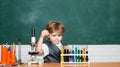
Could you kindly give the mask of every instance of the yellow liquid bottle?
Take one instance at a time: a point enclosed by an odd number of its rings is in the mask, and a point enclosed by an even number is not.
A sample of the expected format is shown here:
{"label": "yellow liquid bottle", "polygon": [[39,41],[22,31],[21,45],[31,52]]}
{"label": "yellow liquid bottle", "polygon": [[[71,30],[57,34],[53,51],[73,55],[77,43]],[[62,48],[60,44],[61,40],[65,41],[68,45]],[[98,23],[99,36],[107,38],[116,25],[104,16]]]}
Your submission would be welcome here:
{"label": "yellow liquid bottle", "polygon": [[[64,56],[62,55],[61,58],[61,62],[64,62]],[[61,54],[63,54],[64,54],[64,48],[61,49]]]}

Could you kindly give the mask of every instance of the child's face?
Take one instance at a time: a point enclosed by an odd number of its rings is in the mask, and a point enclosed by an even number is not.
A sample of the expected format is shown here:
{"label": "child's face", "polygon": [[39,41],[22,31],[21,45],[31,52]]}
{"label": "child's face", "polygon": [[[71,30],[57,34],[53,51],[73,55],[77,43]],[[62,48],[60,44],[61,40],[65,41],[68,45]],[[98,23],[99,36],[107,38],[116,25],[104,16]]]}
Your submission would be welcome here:
{"label": "child's face", "polygon": [[62,39],[62,35],[60,35],[56,32],[49,34],[49,38],[52,43],[55,44],[59,44],[60,43]]}

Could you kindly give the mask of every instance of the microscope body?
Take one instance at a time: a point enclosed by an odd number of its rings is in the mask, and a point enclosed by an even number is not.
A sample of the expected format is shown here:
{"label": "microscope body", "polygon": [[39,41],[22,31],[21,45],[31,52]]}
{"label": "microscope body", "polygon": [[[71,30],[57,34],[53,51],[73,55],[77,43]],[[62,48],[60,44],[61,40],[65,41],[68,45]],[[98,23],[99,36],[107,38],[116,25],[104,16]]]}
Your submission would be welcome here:
{"label": "microscope body", "polygon": [[31,44],[30,42],[31,49],[28,54],[30,55],[30,62],[28,63],[29,65],[34,63],[38,63],[36,56],[40,53],[35,51],[36,45],[36,38],[35,37],[31,37]]}
{"label": "microscope body", "polygon": [[30,56],[30,62],[28,64],[30,65],[36,63],[42,64],[43,62],[43,56],[38,54],[40,53],[36,51],[36,46],[37,48],[36,43],[35,30],[33,28],[32,32],[31,43],[30,42],[31,49],[28,53]]}

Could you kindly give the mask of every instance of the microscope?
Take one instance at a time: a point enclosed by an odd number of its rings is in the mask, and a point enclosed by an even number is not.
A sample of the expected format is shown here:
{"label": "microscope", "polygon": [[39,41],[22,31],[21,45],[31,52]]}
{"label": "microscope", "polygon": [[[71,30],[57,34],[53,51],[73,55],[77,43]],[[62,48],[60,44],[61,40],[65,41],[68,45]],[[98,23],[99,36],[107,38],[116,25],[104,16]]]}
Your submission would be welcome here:
{"label": "microscope", "polygon": [[[35,29],[33,28],[31,33],[32,33],[31,41],[30,46],[31,44],[31,49],[28,53],[30,56],[30,62],[27,64],[31,65],[32,64],[39,63],[39,64],[43,63],[43,55],[42,57],[38,55],[40,53],[35,50],[36,46],[36,40],[35,33]],[[40,58],[40,59],[39,60],[39,58]],[[41,59],[42,59],[42,60],[41,61]]]}

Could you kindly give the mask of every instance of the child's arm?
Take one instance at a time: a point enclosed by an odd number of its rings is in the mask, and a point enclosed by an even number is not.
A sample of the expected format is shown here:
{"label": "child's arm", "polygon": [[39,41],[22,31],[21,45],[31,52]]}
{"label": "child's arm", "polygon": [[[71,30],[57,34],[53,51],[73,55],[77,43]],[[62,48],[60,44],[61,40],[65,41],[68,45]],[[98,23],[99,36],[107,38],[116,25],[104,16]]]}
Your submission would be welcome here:
{"label": "child's arm", "polygon": [[41,54],[45,53],[44,52],[42,48],[42,45],[44,37],[45,37],[49,35],[49,32],[47,30],[43,30],[38,41],[37,45],[37,49],[36,50]]}

